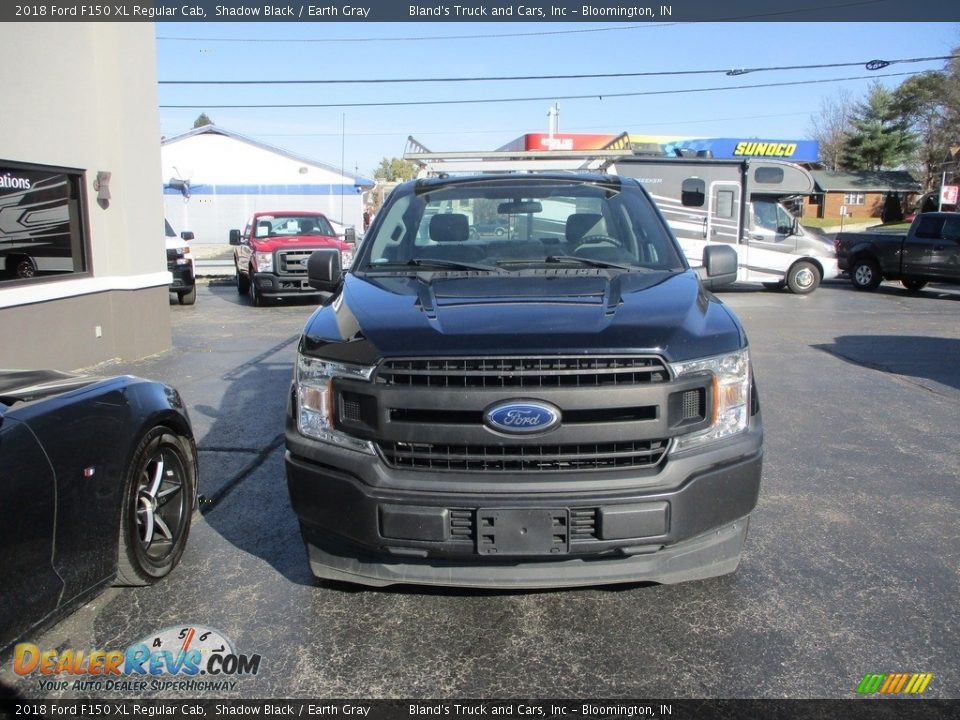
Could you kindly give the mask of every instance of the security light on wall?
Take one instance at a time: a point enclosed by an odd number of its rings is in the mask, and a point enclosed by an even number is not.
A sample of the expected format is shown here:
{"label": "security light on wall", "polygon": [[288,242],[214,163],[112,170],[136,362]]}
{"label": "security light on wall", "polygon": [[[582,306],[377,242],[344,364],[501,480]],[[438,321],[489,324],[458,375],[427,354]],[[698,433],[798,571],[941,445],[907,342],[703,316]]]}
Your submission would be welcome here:
{"label": "security light on wall", "polygon": [[98,171],[95,179],[93,185],[94,190],[98,193],[97,200],[107,200],[111,199],[109,187],[112,173],[108,171]]}

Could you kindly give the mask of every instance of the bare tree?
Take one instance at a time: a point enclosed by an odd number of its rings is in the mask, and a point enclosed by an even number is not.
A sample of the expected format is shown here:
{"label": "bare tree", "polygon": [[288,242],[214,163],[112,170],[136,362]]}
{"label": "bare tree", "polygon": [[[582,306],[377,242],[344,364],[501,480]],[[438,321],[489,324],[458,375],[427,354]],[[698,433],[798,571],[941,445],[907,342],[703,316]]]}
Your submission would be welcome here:
{"label": "bare tree", "polygon": [[848,134],[852,129],[852,119],[854,114],[855,104],[848,90],[840,90],[835,95],[823,99],[818,113],[811,116],[809,130],[810,134],[819,144],[820,159],[829,171],[840,169],[841,158]]}

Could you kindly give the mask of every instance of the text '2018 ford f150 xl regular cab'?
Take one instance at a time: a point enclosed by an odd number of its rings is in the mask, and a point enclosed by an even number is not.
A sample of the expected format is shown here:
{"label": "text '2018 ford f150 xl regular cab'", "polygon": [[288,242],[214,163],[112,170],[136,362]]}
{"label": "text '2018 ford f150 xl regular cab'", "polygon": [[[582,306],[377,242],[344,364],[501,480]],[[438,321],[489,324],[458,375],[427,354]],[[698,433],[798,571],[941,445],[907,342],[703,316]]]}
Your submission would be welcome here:
{"label": "text '2018 ford f150 xl regular cab'", "polygon": [[[705,249],[703,279],[690,269],[664,220],[638,181],[613,176],[544,174],[452,177],[407,182],[396,188],[370,228],[350,271],[342,274],[337,251],[322,250],[311,255],[309,274],[313,287],[333,293],[310,318],[301,337],[288,407],[285,462],[290,495],[316,577],[375,585],[399,583],[525,588],[645,581],[672,583],[735,571],[759,491],[762,457],[761,419],[745,333],[732,311],[704,288],[704,282],[729,283],[737,271],[735,254],[726,246]],[[502,216],[505,235],[470,237],[468,216]]]}

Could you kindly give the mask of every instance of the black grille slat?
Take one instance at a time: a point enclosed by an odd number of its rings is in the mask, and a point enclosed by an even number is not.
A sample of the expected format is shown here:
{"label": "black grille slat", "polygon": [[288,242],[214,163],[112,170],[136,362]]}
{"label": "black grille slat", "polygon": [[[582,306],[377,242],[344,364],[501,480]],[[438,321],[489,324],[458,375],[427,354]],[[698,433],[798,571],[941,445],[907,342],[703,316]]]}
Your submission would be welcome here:
{"label": "black grille slat", "polygon": [[517,445],[513,446],[491,445],[450,445],[423,443],[379,443],[379,449],[387,464],[395,468],[461,471],[504,472],[545,472],[599,470],[623,468],[652,467],[661,461],[669,441],[662,439],[641,441],[566,445]]}
{"label": "black grille slat", "polygon": [[390,360],[383,363],[377,374],[377,381],[391,385],[409,387],[472,388],[505,388],[596,387],[614,385],[641,385],[664,382],[670,378],[663,361],[655,357],[562,357],[506,358],[459,358]]}
{"label": "black grille slat", "polygon": [[597,508],[570,508],[571,542],[590,540],[597,539],[596,531],[597,521]]}
{"label": "black grille slat", "polygon": [[450,534],[451,539],[455,541],[468,541],[472,543],[475,541],[475,534],[474,511],[463,509],[451,509],[449,512]]}

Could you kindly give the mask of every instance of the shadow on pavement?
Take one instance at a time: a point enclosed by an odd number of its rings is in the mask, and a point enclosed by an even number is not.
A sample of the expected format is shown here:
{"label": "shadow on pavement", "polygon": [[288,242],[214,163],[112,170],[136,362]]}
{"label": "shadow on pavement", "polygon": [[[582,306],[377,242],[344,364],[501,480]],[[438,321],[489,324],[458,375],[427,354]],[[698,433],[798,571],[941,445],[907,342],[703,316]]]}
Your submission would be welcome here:
{"label": "shadow on pavement", "polygon": [[929,381],[960,390],[960,339],[924,336],[848,335],[835,338],[833,344],[821,344],[812,346],[854,364],[886,372]]}

